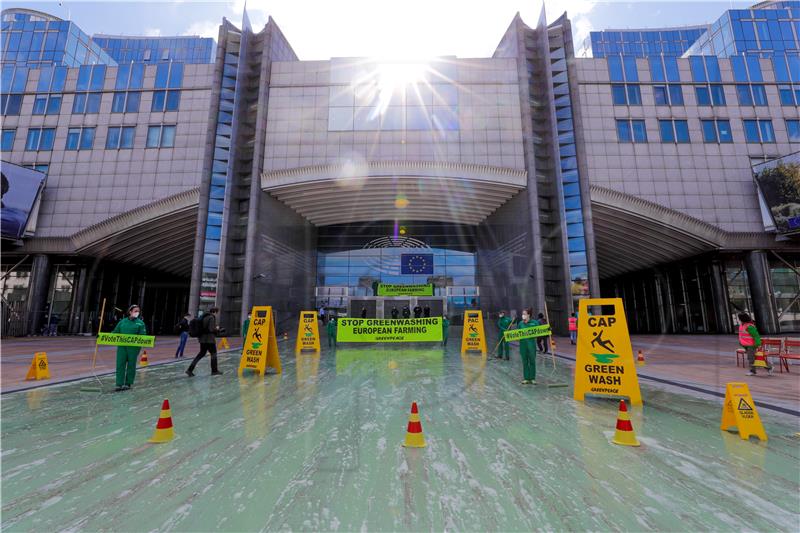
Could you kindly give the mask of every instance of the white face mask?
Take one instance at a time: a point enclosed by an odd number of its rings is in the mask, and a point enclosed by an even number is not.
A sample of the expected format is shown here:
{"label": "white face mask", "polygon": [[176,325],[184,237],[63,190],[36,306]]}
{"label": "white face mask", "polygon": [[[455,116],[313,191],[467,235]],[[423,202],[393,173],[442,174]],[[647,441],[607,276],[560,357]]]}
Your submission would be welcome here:
{"label": "white face mask", "polygon": [[138,311],[136,312],[131,313],[131,317],[134,318],[138,318],[140,314]]}
{"label": "white face mask", "polygon": [[525,314],[523,314],[522,317],[523,321],[528,321],[529,317],[530,319],[529,315]]}

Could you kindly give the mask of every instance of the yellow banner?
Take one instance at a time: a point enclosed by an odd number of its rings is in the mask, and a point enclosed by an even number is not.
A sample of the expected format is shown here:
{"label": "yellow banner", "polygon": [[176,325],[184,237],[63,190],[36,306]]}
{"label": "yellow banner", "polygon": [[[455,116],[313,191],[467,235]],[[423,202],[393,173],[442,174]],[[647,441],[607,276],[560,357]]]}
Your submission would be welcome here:
{"label": "yellow banner", "polygon": [[[583,400],[586,394],[617,397],[629,397],[631,405],[641,405],[642,401],[622,299],[617,298],[607,299],[583,299],[579,301],[577,349],[574,383],[574,399]],[[589,306],[614,306],[613,314],[589,315]]]}
{"label": "yellow banner", "polygon": [[766,442],[767,437],[747,384],[739,382],[731,382],[727,384],[720,429],[727,431],[732,427],[738,430],[740,437],[746,441],[751,436],[755,436]]}
{"label": "yellow banner", "polygon": [[485,355],[487,351],[486,346],[486,340],[483,321],[482,314],[479,310],[466,310],[464,318],[464,325],[462,335],[462,341],[461,352],[472,351],[479,351]]}
{"label": "yellow banner", "polygon": [[298,327],[295,350],[297,352],[305,350],[312,350],[316,352],[320,352],[320,341],[317,315],[317,311],[301,311]]}
{"label": "yellow banner", "polygon": [[244,369],[250,369],[264,376],[267,366],[274,368],[280,375],[281,367],[278,351],[274,319],[271,306],[254,306],[251,313],[251,317],[245,342],[242,349],[242,354],[238,373],[242,376]]}
{"label": "yellow banner", "polygon": [[50,378],[49,367],[46,352],[37,352],[32,360],[27,374],[25,380],[37,380],[48,379]]}

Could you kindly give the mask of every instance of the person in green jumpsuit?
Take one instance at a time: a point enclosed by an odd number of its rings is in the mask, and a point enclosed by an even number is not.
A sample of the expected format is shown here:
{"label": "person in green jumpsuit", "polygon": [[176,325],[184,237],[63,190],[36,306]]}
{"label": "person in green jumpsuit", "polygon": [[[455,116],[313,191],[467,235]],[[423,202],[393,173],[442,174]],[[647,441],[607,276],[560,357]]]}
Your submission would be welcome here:
{"label": "person in green jumpsuit", "polygon": [[[520,350],[523,366],[523,377],[522,384],[536,384],[536,338],[520,339]],[[522,320],[518,325],[518,329],[530,328],[539,325],[538,321],[534,320],[532,314],[532,308],[526,308],[522,314]]]}
{"label": "person in green jumpsuit", "polygon": [[328,343],[329,347],[336,347],[336,341],[337,325],[336,316],[330,318],[326,326],[327,331]]}
{"label": "person in green jumpsuit", "polygon": [[504,358],[509,361],[510,356],[510,347],[508,342],[504,340],[504,332],[510,328],[512,323],[512,319],[505,315],[504,311],[500,311],[497,323],[500,338],[498,355],[496,357],[500,359]]}
{"label": "person in green jumpsuit", "polygon": [[442,330],[443,335],[442,346],[446,346],[447,344],[448,337],[449,331],[449,326],[450,324],[448,319],[445,315],[442,318]]}
{"label": "person in green jumpsuit", "polygon": [[[140,348],[132,346],[118,346],[116,357],[116,391],[129,390],[134,383],[138,356]],[[127,334],[146,335],[146,327],[144,322],[139,318],[140,314],[140,310],[139,306],[134,304],[128,310],[128,317],[120,320],[111,333]]]}
{"label": "person in green jumpsuit", "polygon": [[251,313],[247,313],[247,317],[243,323],[242,328],[241,334],[243,339],[243,343],[246,338],[249,327],[249,326],[251,319]]}

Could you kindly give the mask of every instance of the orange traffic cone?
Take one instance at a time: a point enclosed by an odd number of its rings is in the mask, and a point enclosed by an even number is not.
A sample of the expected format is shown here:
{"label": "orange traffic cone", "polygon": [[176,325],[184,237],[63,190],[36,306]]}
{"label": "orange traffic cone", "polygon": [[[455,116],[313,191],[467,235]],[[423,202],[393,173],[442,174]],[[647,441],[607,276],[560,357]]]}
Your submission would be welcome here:
{"label": "orange traffic cone", "polygon": [[620,400],[619,411],[616,426],[616,431],[612,442],[619,445],[632,446],[640,446],[640,444],[636,437],[628,414],[627,407],[624,400]]}
{"label": "orange traffic cone", "polygon": [[645,358],[643,354],[642,350],[638,350],[637,360],[637,364],[640,365],[644,365],[645,363]]}
{"label": "orange traffic cone", "polygon": [[757,350],[755,354],[755,358],[753,366],[757,368],[769,368],[766,359],[764,352],[761,350]]}
{"label": "orange traffic cone", "polygon": [[403,447],[411,447],[420,448],[426,446],[419,417],[417,403],[413,402],[411,407],[411,411],[407,428],[407,433]]}
{"label": "orange traffic cone", "polygon": [[163,443],[171,441],[174,437],[174,431],[172,422],[170,405],[168,399],[164,399],[162,406],[160,415],[152,438],[147,442],[156,443]]}
{"label": "orange traffic cone", "polygon": [[140,366],[144,367],[148,366],[149,362],[147,352],[148,351],[144,350],[140,358]]}

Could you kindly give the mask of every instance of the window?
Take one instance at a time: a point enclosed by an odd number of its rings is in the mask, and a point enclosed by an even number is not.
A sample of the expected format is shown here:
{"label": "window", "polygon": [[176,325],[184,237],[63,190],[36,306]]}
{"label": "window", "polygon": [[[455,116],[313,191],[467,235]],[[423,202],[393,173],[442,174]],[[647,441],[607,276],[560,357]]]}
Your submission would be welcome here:
{"label": "window", "polygon": [[665,106],[669,105],[669,97],[666,85],[653,85],[653,92],[655,105],[661,106]]}
{"label": "window", "polygon": [[709,86],[711,95],[712,104],[715,106],[725,106],[726,103],[723,86],[719,84],[713,84]]}
{"label": "window", "polygon": [[791,106],[800,105],[800,86],[780,85],[779,88],[779,93],[782,106]]}
{"label": "window", "polygon": [[91,149],[93,145],[95,131],[95,127],[86,127],[84,128],[69,128],[68,130],[66,142],[65,146],[65,150],[80,150]]}
{"label": "window", "polygon": [[746,141],[749,143],[775,143],[775,138],[773,126],[771,120],[743,120]]}
{"label": "window", "polygon": [[707,86],[695,86],[696,102],[698,106],[711,106],[711,97]]}
{"label": "window", "polygon": [[2,141],[0,145],[0,151],[7,152],[11,152],[13,149],[13,145],[15,137],[16,129],[2,129]]}
{"label": "window", "polygon": [[172,88],[180,88],[182,85],[184,67],[183,63],[177,62],[170,62],[168,63],[161,63],[157,65],[154,87],[157,89]]}
{"label": "window", "polygon": [[749,85],[740,84],[736,86],[737,94],[740,106],[753,106],[753,100]]}
{"label": "window", "polygon": [[179,106],[180,98],[180,90],[162,91],[153,91],[153,98],[151,108],[151,112],[177,111]]}
{"label": "window", "polygon": [[756,84],[750,86],[752,93],[752,98],[754,105],[759,106],[767,106],[767,98],[765,89],[764,85],[754,85]]}
{"label": "window", "polygon": [[659,127],[662,143],[686,143],[690,142],[688,128],[688,124],[686,120],[659,120]]}
{"label": "window", "polygon": [[6,116],[19,115],[22,102],[22,94],[2,94],[0,97],[0,109],[2,109],[2,115]]}
{"label": "window", "polygon": [[614,105],[641,105],[641,99],[640,86],[631,84],[626,85],[620,84],[612,85],[612,98]]}
{"label": "window", "polygon": [[647,139],[646,128],[644,120],[632,120],[631,124],[633,135],[633,141],[636,143],[646,143]]}
{"label": "window", "polygon": [[55,128],[32,128],[28,130],[26,142],[25,150],[30,151],[48,151],[52,150],[55,136]]}
{"label": "window", "polygon": [[613,56],[608,56],[607,61],[609,72],[609,77],[611,81],[625,81],[634,82],[639,81],[636,63],[636,58],[632,56]]}
{"label": "window", "polygon": [[112,102],[112,113],[129,113],[138,112],[139,108],[141,93],[137,91],[132,91],[128,92],[119,92],[115,93]]}
{"label": "window", "polygon": [[101,93],[76,93],[73,105],[72,114],[94,114],[99,113],[101,98]]}
{"label": "window", "polygon": [[135,135],[135,126],[126,126],[124,127],[109,127],[106,144],[106,149],[129,149],[133,148],[133,143]]}
{"label": "window", "polygon": [[617,130],[618,142],[632,142],[632,137],[630,121],[628,120],[616,120]]}
{"label": "window", "polygon": [[102,91],[106,72],[106,65],[98,64],[100,65],[82,65],[79,70],[78,78],[76,87],[76,91]]}
{"label": "window", "polygon": [[[800,120],[791,119],[787,119],[786,122],[787,133],[789,142],[800,142]],[[5,129],[4,131],[4,146],[5,144]],[[12,138],[13,140],[13,133]]]}
{"label": "window", "polygon": [[681,85],[677,84],[669,84],[668,87],[670,105],[675,106],[683,106],[684,104],[683,94]]}
{"label": "window", "polygon": [[709,143],[729,143],[733,142],[729,120],[702,120],[701,122],[704,142]]}
{"label": "window", "polygon": [[172,125],[157,125],[148,127],[146,146],[148,148],[165,148],[174,146],[174,142],[176,126]]}
{"label": "window", "polygon": [[53,114],[57,114],[60,112],[61,100],[61,96],[52,95],[36,96],[35,98],[32,113],[34,115]]}

